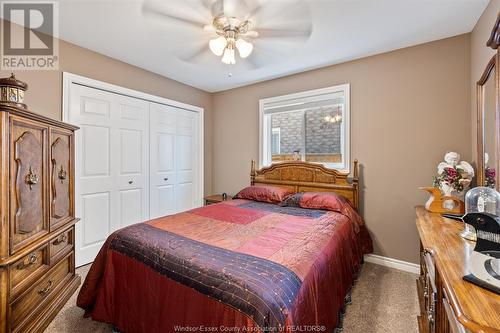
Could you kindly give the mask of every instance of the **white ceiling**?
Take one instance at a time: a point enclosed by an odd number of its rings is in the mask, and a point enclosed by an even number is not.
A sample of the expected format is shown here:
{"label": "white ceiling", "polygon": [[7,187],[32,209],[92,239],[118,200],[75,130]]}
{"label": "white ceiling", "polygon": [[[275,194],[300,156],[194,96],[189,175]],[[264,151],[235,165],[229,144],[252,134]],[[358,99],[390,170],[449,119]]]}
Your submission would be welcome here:
{"label": "white ceiling", "polygon": [[[200,29],[177,21],[143,13],[141,0],[102,0],[98,1],[70,0],[59,0],[60,21],[59,34],[62,39],[198,88],[211,92],[224,90],[308,70],[464,33],[470,32],[488,4],[489,0],[301,0],[304,18],[312,21],[312,33],[310,38],[298,44],[278,39],[256,44],[256,53],[249,56],[259,57],[263,66],[259,68],[250,67],[248,61],[237,58],[237,65],[230,67],[221,63],[219,58],[207,52],[196,64],[185,62],[181,58],[206,44],[210,37]],[[191,14],[210,23],[210,13],[202,6],[202,0],[163,0],[170,10],[192,8]],[[296,5],[297,0],[259,0],[274,5],[281,13],[291,4]],[[267,53],[266,48],[272,42],[276,52]]]}

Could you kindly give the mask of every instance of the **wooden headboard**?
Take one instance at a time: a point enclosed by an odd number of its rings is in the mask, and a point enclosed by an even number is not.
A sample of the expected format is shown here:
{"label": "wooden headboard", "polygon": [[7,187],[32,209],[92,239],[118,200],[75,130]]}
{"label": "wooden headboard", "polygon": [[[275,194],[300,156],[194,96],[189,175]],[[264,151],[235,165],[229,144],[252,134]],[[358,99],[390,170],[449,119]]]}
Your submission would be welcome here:
{"label": "wooden headboard", "polygon": [[303,192],[310,191],[317,192],[322,191],[335,192],[347,198],[353,205],[357,211],[359,202],[359,178],[358,161],[354,160],[353,178],[348,178],[349,173],[343,173],[333,169],[329,169],[320,164],[298,161],[277,163],[267,167],[257,170],[255,165],[255,161],[252,159],[251,170],[251,185],[265,184],[283,187],[290,189],[296,192]]}

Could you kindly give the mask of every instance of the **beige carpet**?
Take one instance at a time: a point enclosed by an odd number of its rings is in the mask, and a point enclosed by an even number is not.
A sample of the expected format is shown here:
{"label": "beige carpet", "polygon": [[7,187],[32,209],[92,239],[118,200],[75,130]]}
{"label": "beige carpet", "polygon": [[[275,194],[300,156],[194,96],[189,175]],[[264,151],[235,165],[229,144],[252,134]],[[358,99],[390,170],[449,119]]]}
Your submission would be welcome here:
{"label": "beige carpet", "polygon": [[[399,271],[368,263],[364,263],[360,276],[352,292],[352,304],[348,305],[345,317],[343,333],[412,333],[418,331],[416,317],[418,310],[417,298],[415,284],[416,275]],[[77,293],[75,293],[44,333],[88,333],[92,332],[99,333],[112,331],[109,325],[83,318],[83,311],[75,306]],[[90,266],[85,266],[77,269],[77,273],[84,279]]]}

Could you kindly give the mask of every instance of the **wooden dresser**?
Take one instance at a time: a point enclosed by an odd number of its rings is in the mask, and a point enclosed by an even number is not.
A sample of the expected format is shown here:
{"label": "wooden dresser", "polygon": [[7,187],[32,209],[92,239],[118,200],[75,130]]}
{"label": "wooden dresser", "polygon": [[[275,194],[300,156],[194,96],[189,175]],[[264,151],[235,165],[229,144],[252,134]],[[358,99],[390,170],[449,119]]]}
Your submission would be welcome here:
{"label": "wooden dresser", "polygon": [[42,332],[78,287],[80,283],[80,277],[75,275],[74,254],[74,225],[76,221],[74,213],[74,132],[77,128],[73,126],[41,116],[25,109],[23,104],[0,102],[0,286],[0,333],[9,332]]}
{"label": "wooden dresser", "polygon": [[463,333],[467,332],[500,333],[500,296],[463,280],[463,275],[470,273],[468,269],[469,257],[474,247],[474,243],[463,239],[458,235],[463,228],[463,223],[451,219],[447,219],[436,213],[430,213],[420,206],[416,208],[416,221],[421,243],[421,272],[417,282],[417,288],[421,312],[418,318],[419,331],[423,333],[432,332],[445,333],[443,332]]}

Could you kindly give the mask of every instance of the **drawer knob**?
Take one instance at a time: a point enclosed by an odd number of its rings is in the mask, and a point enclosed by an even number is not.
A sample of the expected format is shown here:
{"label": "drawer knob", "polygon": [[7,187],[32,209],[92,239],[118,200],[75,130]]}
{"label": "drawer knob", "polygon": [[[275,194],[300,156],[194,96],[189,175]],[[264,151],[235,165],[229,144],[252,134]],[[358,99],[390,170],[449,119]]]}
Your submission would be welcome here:
{"label": "drawer knob", "polygon": [[49,280],[47,286],[44,288],[39,290],[38,293],[41,295],[45,295],[50,292],[50,291],[52,288],[53,284],[52,280]]}
{"label": "drawer knob", "polygon": [[131,180],[127,182],[130,184],[133,184],[133,180]]}
{"label": "drawer knob", "polygon": [[168,181],[168,179],[170,178],[166,177],[165,176],[164,181]]}
{"label": "drawer knob", "polygon": [[61,166],[60,170],[58,174],[58,177],[60,180],[62,184],[65,179],[66,181],[67,176],[67,171],[65,171],[62,165]]}
{"label": "drawer knob", "polygon": [[52,242],[53,245],[58,245],[62,243],[65,243],[67,240],[67,236],[65,235],[63,235]]}
{"label": "drawer knob", "polygon": [[37,262],[38,258],[34,252],[30,254],[29,253],[27,262],[23,262],[18,264],[16,267],[18,270],[22,270],[27,268],[31,266]]}
{"label": "drawer knob", "polygon": [[37,184],[39,179],[38,180],[38,176],[33,172],[31,165],[29,168],[29,171],[25,178],[25,182],[29,185],[30,191],[32,188],[32,186]]}

